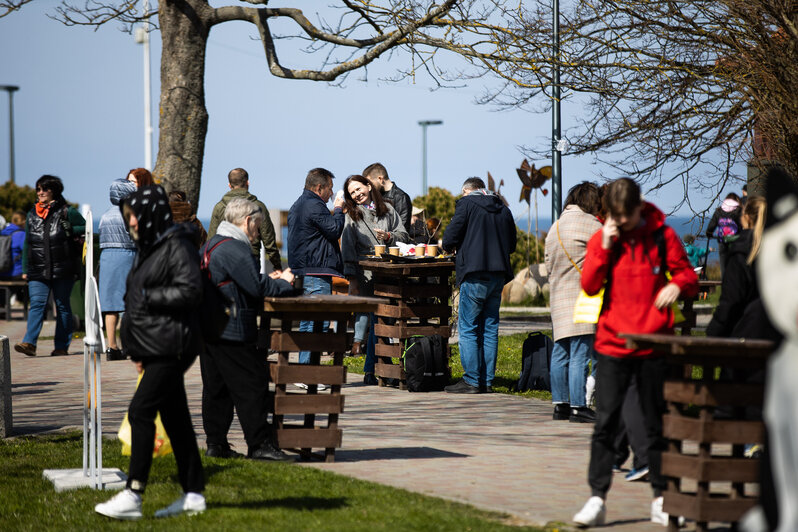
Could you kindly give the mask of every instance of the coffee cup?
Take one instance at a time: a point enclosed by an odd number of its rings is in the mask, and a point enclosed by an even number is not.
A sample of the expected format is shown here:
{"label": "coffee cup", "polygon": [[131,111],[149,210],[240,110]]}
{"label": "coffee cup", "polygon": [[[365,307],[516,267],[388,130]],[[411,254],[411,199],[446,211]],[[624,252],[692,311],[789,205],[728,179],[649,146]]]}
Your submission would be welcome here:
{"label": "coffee cup", "polygon": [[390,247],[389,248],[389,252],[390,254],[395,256],[399,256],[400,252],[400,248],[397,246],[392,246]]}
{"label": "coffee cup", "polygon": [[375,255],[380,256],[386,251],[386,246],[384,245],[375,245],[374,247],[374,251]]}
{"label": "coffee cup", "polygon": [[426,247],[426,255],[434,257],[437,256],[438,252],[438,246],[435,244],[428,244]]}
{"label": "coffee cup", "polygon": [[423,244],[416,244],[415,249],[415,256],[420,257],[424,256],[426,246]]}

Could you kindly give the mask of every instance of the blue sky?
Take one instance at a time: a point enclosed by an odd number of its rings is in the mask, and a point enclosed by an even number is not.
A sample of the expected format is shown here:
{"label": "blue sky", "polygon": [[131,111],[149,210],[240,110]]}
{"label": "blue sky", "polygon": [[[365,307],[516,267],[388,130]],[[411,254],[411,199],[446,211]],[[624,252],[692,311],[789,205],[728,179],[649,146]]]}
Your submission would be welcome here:
{"label": "blue sky", "polygon": [[[242,23],[229,23],[213,28],[208,51],[205,98],[210,116],[199,210],[200,218],[209,217],[213,204],[227,191],[226,174],[232,167],[245,167],[251,175],[251,190],[271,208],[288,209],[300,193],[308,169],[322,165],[336,174],[336,190],[350,173],[358,173],[371,162],[382,161],[397,184],[413,197],[421,193],[421,131],[417,120],[440,119],[445,124],[428,128],[428,185],[441,186],[456,193],[465,177],[491,175],[506,182],[503,190],[517,219],[526,216],[526,204],[517,202],[521,184],[514,171],[523,158],[520,145],[548,146],[551,126],[551,117],[518,110],[497,112],[474,103],[488,81],[477,80],[467,87],[429,91],[434,83],[420,76],[415,84],[378,81],[393,71],[391,63],[382,63],[369,70],[369,82],[361,82],[362,73],[353,73],[343,88],[307,81],[281,80],[270,75],[252,26]],[[96,217],[108,207],[108,185],[112,179],[125,176],[128,169],[144,165],[142,47],[116,23],[92,32],[90,28],[68,27],[46,17],[56,2],[33,2],[19,12],[0,19],[0,83],[21,86],[14,98],[17,183],[32,185],[44,172],[59,175],[65,181],[67,199],[91,205]],[[584,179],[596,179],[600,170],[586,158],[578,158],[563,156],[563,191]],[[5,92],[0,92],[0,182],[8,178],[8,100]],[[160,35],[154,32],[152,51],[153,124],[157,128]],[[681,189],[675,188],[650,198],[668,211]],[[287,66],[309,61],[278,43],[278,53]],[[550,199],[539,196],[539,218],[550,218]],[[565,127],[580,110],[567,103],[562,106]],[[548,161],[532,161],[541,166]]]}

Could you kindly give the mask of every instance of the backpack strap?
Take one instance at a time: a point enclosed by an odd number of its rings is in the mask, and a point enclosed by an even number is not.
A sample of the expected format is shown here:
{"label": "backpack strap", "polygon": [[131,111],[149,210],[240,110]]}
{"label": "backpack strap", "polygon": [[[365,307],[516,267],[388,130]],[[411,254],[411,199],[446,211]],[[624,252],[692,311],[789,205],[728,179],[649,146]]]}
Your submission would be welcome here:
{"label": "backpack strap", "polygon": [[[200,266],[207,271],[208,278],[211,278],[209,267],[211,254],[220,244],[233,239],[230,237],[224,237],[221,239],[211,247],[206,246],[203,254]],[[216,285],[221,286],[230,282],[228,281],[224,281]]]}

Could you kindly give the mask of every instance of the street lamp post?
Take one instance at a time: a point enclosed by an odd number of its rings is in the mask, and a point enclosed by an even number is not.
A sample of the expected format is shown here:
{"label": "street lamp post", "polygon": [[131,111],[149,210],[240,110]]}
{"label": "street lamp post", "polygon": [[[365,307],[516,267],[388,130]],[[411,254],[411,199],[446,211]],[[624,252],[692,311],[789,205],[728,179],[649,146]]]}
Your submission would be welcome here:
{"label": "street lamp post", "polygon": [[422,127],[422,195],[426,195],[428,193],[427,178],[427,127],[431,125],[442,125],[444,121],[438,120],[422,120],[417,123]]}
{"label": "street lamp post", "polygon": [[[153,130],[151,118],[152,114],[151,103],[151,83],[150,79],[151,73],[150,58],[149,19],[147,16],[140,27],[136,29],[135,38],[137,43],[143,44],[144,62],[144,114],[145,169],[152,170],[152,161],[153,157],[152,148],[152,144]],[[149,11],[149,0],[143,0],[143,11],[146,17]]]}
{"label": "street lamp post", "polygon": [[554,61],[552,95],[553,104],[552,109],[552,224],[558,219],[561,213],[562,177],[561,152],[564,148],[561,136],[561,125],[560,104],[561,98],[560,73],[559,0],[553,0],[553,55]]}
{"label": "street lamp post", "polygon": [[4,90],[8,92],[9,100],[9,179],[12,184],[15,182],[14,135],[13,106],[13,93],[19,90],[19,86],[7,85],[0,85],[0,90]]}

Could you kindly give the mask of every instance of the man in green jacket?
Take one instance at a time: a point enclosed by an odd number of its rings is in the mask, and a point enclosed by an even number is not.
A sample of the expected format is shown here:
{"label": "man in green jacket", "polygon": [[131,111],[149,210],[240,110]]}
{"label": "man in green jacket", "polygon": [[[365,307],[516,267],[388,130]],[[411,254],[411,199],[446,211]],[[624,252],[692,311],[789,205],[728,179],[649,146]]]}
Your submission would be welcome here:
{"label": "man in green jacket", "polygon": [[243,168],[235,168],[229,172],[228,178],[230,190],[214,207],[208,231],[208,240],[215,235],[219,224],[223,219],[224,212],[229,201],[235,198],[242,198],[256,203],[265,214],[259,229],[259,239],[252,243],[252,254],[259,258],[260,254],[260,245],[262,241],[268,259],[276,271],[283,270],[279,251],[277,247],[274,227],[268,214],[268,210],[264,204],[258,200],[256,196],[249,192],[249,180],[248,173]]}

